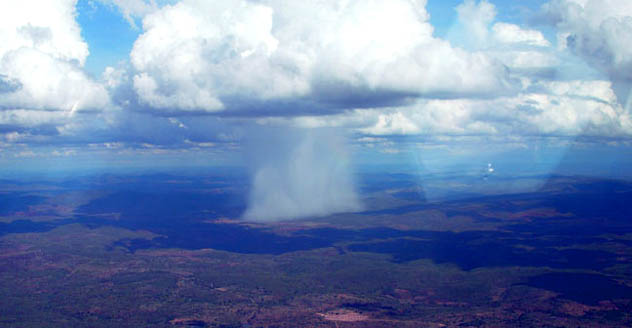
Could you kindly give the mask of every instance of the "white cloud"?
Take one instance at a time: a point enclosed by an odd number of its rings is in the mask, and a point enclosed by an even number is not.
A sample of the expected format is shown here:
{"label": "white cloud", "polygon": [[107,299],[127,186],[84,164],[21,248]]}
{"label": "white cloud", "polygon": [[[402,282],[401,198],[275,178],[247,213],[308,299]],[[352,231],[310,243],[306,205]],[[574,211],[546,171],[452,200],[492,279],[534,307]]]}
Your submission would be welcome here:
{"label": "white cloud", "polygon": [[457,14],[457,24],[451,33],[451,37],[456,43],[465,45],[469,49],[482,49],[512,46],[528,46],[547,47],[551,45],[540,31],[530,29],[526,29],[517,25],[504,22],[495,22],[497,13],[495,5],[485,0],[466,0],[456,8]]}
{"label": "white cloud", "polygon": [[406,134],[412,134],[419,133],[420,131],[419,127],[402,113],[400,112],[392,112],[392,113],[379,114],[376,124],[372,126],[361,130],[363,132],[368,134],[377,135]]}
{"label": "white cloud", "polygon": [[335,126],[343,122],[344,126],[351,127],[364,134],[379,136],[384,135],[411,135],[456,137],[463,136],[495,136],[511,139],[511,137],[548,136],[572,137],[580,135],[589,136],[628,137],[632,136],[632,121],[627,113],[617,102],[609,81],[583,81],[549,82],[543,81],[535,84],[516,96],[485,99],[421,100],[409,106],[380,109],[372,109],[349,112],[332,117],[317,117],[296,119],[295,123],[301,124],[307,121],[313,126]]}
{"label": "white cloud", "polygon": [[136,42],[131,55],[132,64],[137,72],[133,78],[134,87],[141,101],[155,108],[167,110],[175,109],[217,111],[239,106],[239,102],[293,101],[300,99],[337,106],[353,106],[369,98],[375,102],[418,97],[457,97],[463,95],[493,95],[506,92],[510,85],[504,66],[484,54],[467,52],[453,47],[445,41],[435,38],[425,10],[425,1],[395,0],[292,2],[272,0],[254,2],[237,0],[217,2],[185,0],[173,6],[166,6],[145,18],[143,22],[145,32]]}
{"label": "white cloud", "polygon": [[486,55],[499,61],[508,67],[514,76],[518,76],[531,74],[550,73],[550,70],[559,64],[559,60],[551,47],[550,43],[540,31],[524,28],[517,25],[504,22],[495,22],[497,13],[496,8],[493,4],[485,0],[480,1],[466,0],[456,8],[457,12],[457,24],[449,34],[449,39],[454,43],[470,50],[481,51]]}
{"label": "white cloud", "polygon": [[474,0],[465,0],[463,3],[456,7],[456,9],[458,16],[458,21],[460,30],[458,32],[462,38],[459,40],[469,47],[474,49],[481,48],[485,48],[488,44],[489,40],[489,26],[495,18],[497,12],[494,5],[485,0],[482,0],[478,2]]}
{"label": "white cloud", "polygon": [[628,45],[632,44],[632,2],[625,0],[554,0],[543,7],[546,14],[557,27],[562,46],[567,47],[585,59],[610,77],[620,102],[624,104],[628,101],[632,79],[632,48]]}
{"label": "white cloud", "polygon": [[124,83],[129,79],[127,70],[122,68],[116,68],[109,66],[105,68],[101,78],[107,88],[113,90],[120,86]]}
{"label": "white cloud", "polygon": [[56,59],[47,54],[35,49],[22,47],[13,51],[6,52],[0,61],[0,72],[12,79],[19,81],[20,87],[13,91],[5,94],[0,99],[0,107],[9,108],[19,108],[72,111],[84,109],[101,109],[108,104],[109,96],[102,86],[86,77],[85,73],[70,62]]}
{"label": "white cloud", "polygon": [[81,40],[79,27],[74,20],[76,0],[55,0],[48,1],[26,0],[22,1],[0,1],[0,10],[3,14],[0,24],[0,58],[8,52],[22,48],[30,48],[47,54],[56,59],[68,61],[76,61],[82,66],[89,53],[87,44]]}
{"label": "white cloud", "polygon": [[113,6],[115,6],[119,9],[121,13],[131,26],[137,28],[135,18],[141,18],[152,12],[156,11],[158,9],[158,5],[155,0],[96,0],[102,3]]}
{"label": "white cloud", "polygon": [[18,109],[14,110],[4,110],[0,111],[0,124],[4,125],[24,127],[33,127],[46,124],[57,125],[61,125],[68,121],[69,117],[67,113],[56,111],[45,111],[33,110]]}
{"label": "white cloud", "polygon": [[494,40],[500,43],[511,44],[523,44],[531,46],[535,46],[546,47],[550,46],[550,42],[544,38],[543,34],[539,31],[535,30],[524,29],[517,25],[505,23],[497,23],[492,26]]}
{"label": "white cloud", "polygon": [[168,6],[144,19],[145,33],[136,41],[130,60],[138,72],[133,79],[134,87],[141,100],[156,108],[217,111],[225,107],[219,96],[250,96],[272,98],[283,95],[304,93],[306,86],[295,82],[293,67],[273,66],[269,56],[276,50],[278,42],[270,33],[272,26],[272,10],[262,5],[229,1],[223,2],[182,2],[172,6]]}
{"label": "white cloud", "polygon": [[88,45],[81,39],[80,30],[74,19],[75,11],[75,0],[37,1],[30,0],[16,2],[4,1],[0,3],[0,10],[3,14],[0,23],[0,77],[6,81],[11,81],[12,87],[0,96],[0,109],[33,109],[74,111],[78,110],[102,108],[108,104],[109,96],[102,86],[88,78],[81,68],[88,55]]}
{"label": "white cloud", "polygon": [[540,69],[554,68],[559,65],[560,61],[556,54],[550,51],[544,51],[528,49],[518,50],[520,49],[505,49],[501,50],[491,50],[486,53],[496,58],[512,69],[516,70]]}
{"label": "white cloud", "polygon": [[[143,18],[143,33],[135,43],[128,66],[106,68],[100,83],[87,77],[82,68],[90,53],[75,19],[76,0],[26,1],[15,3],[0,2],[0,11],[5,19],[0,20],[0,123],[26,140],[34,136],[57,136],[101,142],[136,141],[199,147],[224,144],[218,136],[230,136],[231,145],[249,133],[241,125],[254,123],[248,117],[257,116],[257,123],[277,123],[310,128],[335,126],[368,135],[505,136],[586,134],[604,136],[630,136],[630,116],[614,95],[631,81],[632,54],[627,41],[632,33],[629,3],[611,0],[601,6],[595,0],[556,0],[544,7],[559,29],[562,44],[608,74],[612,81],[551,81],[569,51],[557,51],[539,31],[496,20],[496,8],[490,2],[468,0],[458,7],[459,21],[471,44],[436,38],[423,0],[400,0],[294,1],[268,0],[250,1],[244,0],[208,1],[185,0],[173,5],[144,0],[101,0],[119,8],[128,19]],[[110,94],[125,111],[77,117],[76,112],[110,107]],[[186,117],[187,111],[227,112],[245,118]],[[137,103],[156,110],[159,117],[138,113]]]}

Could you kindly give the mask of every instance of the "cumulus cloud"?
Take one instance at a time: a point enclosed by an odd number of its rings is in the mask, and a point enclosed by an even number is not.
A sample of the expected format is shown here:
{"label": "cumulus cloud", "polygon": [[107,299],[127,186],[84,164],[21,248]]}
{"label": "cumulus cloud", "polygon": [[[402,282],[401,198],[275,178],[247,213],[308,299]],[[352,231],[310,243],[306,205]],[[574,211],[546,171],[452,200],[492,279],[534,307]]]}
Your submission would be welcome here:
{"label": "cumulus cloud", "polygon": [[629,97],[632,79],[632,50],[629,46],[632,42],[632,2],[625,0],[554,0],[543,6],[543,10],[549,22],[555,25],[558,29],[558,36],[561,46],[568,48],[605,73],[613,82],[613,87],[621,103],[625,104]]}
{"label": "cumulus cloud", "polygon": [[370,127],[361,129],[361,131],[367,134],[377,135],[416,134],[421,132],[421,128],[415,122],[399,111],[394,112],[379,114],[374,125]]}
{"label": "cumulus cloud", "polygon": [[253,166],[253,179],[248,208],[244,215],[244,219],[260,221],[274,221],[328,215],[333,213],[358,211],[362,208],[354,186],[350,171],[348,154],[343,139],[331,130],[286,130],[281,133],[267,130],[251,136],[249,150],[250,162]]}
{"label": "cumulus cloud", "polygon": [[[429,23],[424,1],[398,0],[291,2],[271,0],[255,1],[238,0],[209,2],[184,0],[175,5],[165,7],[143,19],[144,32],[138,39],[131,54],[131,62],[134,68],[133,87],[141,102],[157,109],[170,110],[174,108],[192,111],[218,111],[259,106],[266,108],[265,103],[299,103],[319,107],[350,108],[367,106],[367,102],[391,104],[419,97],[487,96],[510,92],[513,87],[503,64],[481,53],[472,53],[453,47],[447,42],[433,36],[433,28]],[[302,109],[290,105],[295,113]]]}
{"label": "cumulus cloud", "polygon": [[463,95],[453,99],[415,99],[408,103],[363,110],[356,110],[333,116],[297,118],[293,123],[305,126],[346,126],[362,134],[384,136],[406,135],[447,136],[454,138],[461,136],[491,136],[508,137],[551,136],[574,137],[581,135],[613,137],[631,136],[632,126],[629,113],[617,101],[615,94],[617,84],[609,81],[591,79],[585,80],[570,79],[556,80],[556,75],[563,57],[539,31],[504,22],[496,22],[496,7],[487,1],[468,0],[457,7],[458,24],[449,36],[451,41],[466,48],[502,62],[509,68],[509,75],[521,80],[521,88],[517,93],[508,95],[497,94],[486,99]]}
{"label": "cumulus cloud", "polygon": [[0,10],[3,14],[3,18],[0,22],[0,85],[3,93],[0,99],[0,109],[28,109],[78,111],[76,110],[102,108],[108,104],[109,96],[102,86],[88,78],[81,68],[89,54],[87,45],[81,38],[80,29],[74,19],[76,0],[35,1],[30,0],[17,2],[0,1]]}
{"label": "cumulus cloud", "polygon": [[150,13],[158,9],[158,3],[154,0],[97,0],[100,2],[109,5],[117,7],[120,11],[123,16],[133,28],[138,28],[135,20],[137,18],[141,18]]}
{"label": "cumulus cloud", "polygon": [[495,5],[485,0],[479,1],[467,0],[456,7],[457,15],[457,22],[448,35],[450,41],[469,50],[482,52],[487,56],[501,62],[509,68],[510,75],[518,79],[534,77],[543,78],[549,78],[556,73],[556,68],[560,62],[555,50],[541,32],[537,30],[525,28],[515,24],[496,21],[497,11]]}
{"label": "cumulus cloud", "polygon": [[[436,36],[423,0],[330,0],[308,1],[254,0],[196,1],[98,0],[115,7],[132,23],[142,18],[143,29],[130,54],[129,63],[107,68],[98,82],[89,78],[82,70],[90,51],[75,20],[76,0],[26,1],[16,4],[0,3],[0,11],[9,13],[0,23],[0,132],[36,136],[54,136],[58,142],[98,142],[149,143],[168,147],[235,146],[254,122],[306,127],[337,127],[365,135],[432,135],[449,136],[486,135],[502,136],[553,135],[572,136],[583,133],[605,136],[630,136],[629,112],[618,103],[630,82],[629,15],[628,2],[609,0],[605,6],[593,0],[554,0],[544,7],[547,19],[559,29],[560,45],[587,60],[610,78],[592,76],[586,81],[580,81],[580,73],[556,82],[561,65],[576,69],[564,56],[571,56],[568,51],[554,47],[540,31],[512,23],[497,21],[497,10],[491,1],[466,0],[457,7],[457,28],[444,40]],[[110,98],[124,110],[86,116],[90,110],[111,107]]]}
{"label": "cumulus cloud", "polygon": [[493,4],[485,0],[480,1],[470,0],[466,0],[456,8],[458,19],[458,24],[457,31],[460,42],[466,45],[470,48],[484,48],[488,46],[489,38],[489,26],[493,21],[497,13],[496,8]]}
{"label": "cumulus cloud", "polygon": [[497,42],[504,44],[523,44],[531,46],[535,46],[546,47],[551,46],[550,42],[545,38],[541,32],[536,30],[524,29],[517,25],[499,22],[493,25],[492,29],[493,31],[493,36]]}
{"label": "cumulus cloud", "polygon": [[14,81],[17,86],[12,92],[6,92],[0,101],[0,106],[6,108],[20,108],[73,111],[85,109],[100,109],[106,106],[109,100],[107,92],[102,86],[86,77],[85,73],[70,62],[53,58],[49,54],[30,48],[21,48],[4,53],[0,62],[0,70]]}
{"label": "cumulus cloud", "polygon": [[145,18],[144,23],[145,33],[138,38],[131,55],[131,61],[138,73],[133,78],[133,86],[141,100],[156,108],[175,108],[185,110],[198,110],[217,111],[225,107],[219,96],[235,96],[242,95],[248,97],[250,93],[257,98],[272,98],[285,94],[300,93],[300,86],[294,83],[292,68],[275,67],[267,60],[279,43],[270,33],[272,26],[272,10],[264,5],[234,2],[196,2],[189,4],[183,2],[164,8],[160,11]]}
{"label": "cumulus cloud", "polygon": [[471,49],[481,49],[499,47],[510,45],[517,46],[521,45],[528,46],[549,47],[550,43],[543,35],[540,31],[524,28],[518,25],[504,22],[495,22],[497,14],[496,6],[486,0],[477,1],[473,0],[466,0],[456,8],[457,14],[457,22],[456,26],[451,33],[451,38],[458,43],[466,46]]}

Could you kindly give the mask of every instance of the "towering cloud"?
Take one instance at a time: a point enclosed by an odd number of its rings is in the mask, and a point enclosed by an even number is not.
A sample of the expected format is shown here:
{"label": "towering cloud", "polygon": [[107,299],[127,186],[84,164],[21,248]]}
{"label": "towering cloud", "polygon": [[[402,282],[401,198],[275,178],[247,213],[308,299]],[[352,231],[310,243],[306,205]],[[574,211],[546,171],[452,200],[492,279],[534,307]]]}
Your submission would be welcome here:
{"label": "towering cloud", "polygon": [[75,0],[59,0],[43,1],[27,0],[18,2],[8,1],[0,1],[0,10],[3,14],[0,23],[0,89],[2,93],[0,100],[0,109],[6,110],[19,109],[38,110],[75,111],[85,109],[101,109],[109,103],[109,97],[104,87],[88,78],[81,68],[89,53],[87,44],[82,40],[79,27],[75,21]]}
{"label": "towering cloud", "polygon": [[166,7],[144,18],[144,32],[134,46],[131,57],[134,69],[133,86],[141,102],[160,110],[218,111],[240,109],[265,111],[284,103],[289,109],[284,115],[295,115],[306,109],[344,109],[371,105],[400,103],[416,97],[442,97],[477,96],[510,92],[513,86],[503,65],[482,53],[470,53],[451,46],[448,42],[435,38],[425,10],[425,1],[403,0],[336,1],[332,0],[293,2],[271,0],[259,1],[234,0],[213,2],[186,0]]}

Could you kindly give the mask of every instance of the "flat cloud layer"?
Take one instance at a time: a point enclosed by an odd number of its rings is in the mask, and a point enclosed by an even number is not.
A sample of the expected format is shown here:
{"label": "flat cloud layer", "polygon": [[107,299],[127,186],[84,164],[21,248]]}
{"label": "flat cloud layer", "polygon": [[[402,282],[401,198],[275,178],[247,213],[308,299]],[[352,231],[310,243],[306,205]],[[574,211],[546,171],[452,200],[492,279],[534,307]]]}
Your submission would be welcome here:
{"label": "flat cloud layer", "polygon": [[577,135],[606,136],[613,136],[632,133],[632,123],[628,115],[616,101],[608,81],[570,81],[560,82],[542,83],[531,90],[514,97],[503,97],[491,100],[440,100],[422,101],[408,108],[397,108],[373,111],[373,124],[363,130],[366,134],[383,135],[420,134],[425,135],[496,135],[501,136],[524,135],[572,136]]}

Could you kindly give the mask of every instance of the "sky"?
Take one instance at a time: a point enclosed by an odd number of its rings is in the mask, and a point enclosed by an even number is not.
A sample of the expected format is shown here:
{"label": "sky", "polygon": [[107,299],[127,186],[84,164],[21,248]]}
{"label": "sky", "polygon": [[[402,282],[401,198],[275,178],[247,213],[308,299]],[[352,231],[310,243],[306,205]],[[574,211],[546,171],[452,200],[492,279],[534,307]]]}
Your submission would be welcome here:
{"label": "sky", "polygon": [[[496,174],[550,173],[554,170],[581,174],[628,175],[632,141],[632,96],[632,3],[627,0],[524,0],[520,1],[466,0],[320,0],[316,1],[238,0],[28,0],[0,2],[0,162],[6,175],[26,170],[39,171],[111,170],[117,168],[164,168],[188,166],[249,165],[252,158],[269,162],[252,154],[252,139],[258,139],[258,149],[290,148],[287,152],[274,152],[278,169],[287,169],[287,162],[306,162],[295,157],[310,146],[323,154],[306,153],[326,168],[340,161],[352,166],[379,166],[418,170],[425,174],[454,170],[484,171],[493,162]],[[305,172],[319,171],[305,163]],[[336,146],[327,135],[336,135]]]}

